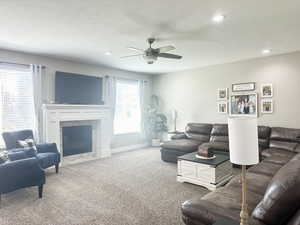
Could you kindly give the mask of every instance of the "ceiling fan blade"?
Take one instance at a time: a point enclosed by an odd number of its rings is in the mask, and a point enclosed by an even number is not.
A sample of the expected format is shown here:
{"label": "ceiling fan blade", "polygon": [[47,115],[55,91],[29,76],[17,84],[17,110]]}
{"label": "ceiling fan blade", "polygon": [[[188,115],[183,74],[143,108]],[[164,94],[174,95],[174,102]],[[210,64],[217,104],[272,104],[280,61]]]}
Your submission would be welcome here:
{"label": "ceiling fan blade", "polygon": [[182,57],[183,56],[173,54],[165,53],[160,53],[156,56],[160,57],[174,59],[181,59]]}
{"label": "ceiling fan blade", "polygon": [[142,49],[137,48],[133,47],[128,47],[129,50],[131,50],[139,52],[144,52],[144,50]]}
{"label": "ceiling fan blade", "polygon": [[123,58],[128,58],[132,57],[143,56],[145,54],[137,54],[135,55],[131,55],[119,57],[122,59]]}
{"label": "ceiling fan blade", "polygon": [[175,47],[171,45],[167,46],[165,46],[155,49],[159,51],[159,53],[163,53],[173,50],[175,50]]}

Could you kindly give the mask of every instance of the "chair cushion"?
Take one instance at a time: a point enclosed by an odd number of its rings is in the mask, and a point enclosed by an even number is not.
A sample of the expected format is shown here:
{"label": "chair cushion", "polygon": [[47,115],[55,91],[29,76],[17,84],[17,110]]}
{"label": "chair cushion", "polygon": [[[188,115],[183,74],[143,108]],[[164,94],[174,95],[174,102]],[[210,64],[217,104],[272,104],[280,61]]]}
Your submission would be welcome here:
{"label": "chair cushion", "polygon": [[45,169],[46,168],[53,166],[59,163],[59,154],[55,153],[38,153],[37,156],[38,159],[41,167]]}
{"label": "chair cushion", "polygon": [[196,140],[190,139],[183,139],[179,140],[173,140],[165,142],[161,145],[162,148],[171,149],[175,149],[184,152],[190,152],[197,151],[198,147],[202,142]]}
{"label": "chair cushion", "polygon": [[10,161],[13,161],[23,159],[36,157],[36,151],[32,148],[20,148],[16,149],[13,149],[8,152],[8,157]]}
{"label": "chair cushion", "polygon": [[293,159],[280,169],[272,179],[265,193],[264,197],[254,210],[252,216],[256,219],[265,223],[269,225],[284,225],[289,221],[290,217],[294,215],[300,206],[300,194],[299,190],[300,186],[300,179],[299,175],[300,171],[300,161],[298,156],[293,161]]}

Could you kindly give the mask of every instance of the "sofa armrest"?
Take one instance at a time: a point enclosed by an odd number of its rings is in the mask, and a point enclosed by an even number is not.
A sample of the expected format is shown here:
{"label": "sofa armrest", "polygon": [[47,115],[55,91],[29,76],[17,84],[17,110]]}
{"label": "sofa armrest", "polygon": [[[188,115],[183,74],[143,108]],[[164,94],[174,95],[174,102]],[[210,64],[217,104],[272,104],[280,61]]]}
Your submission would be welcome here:
{"label": "sofa armrest", "polygon": [[44,144],[38,144],[36,145],[37,149],[37,152],[40,153],[48,153],[50,152],[59,154],[57,147],[55,143],[46,143]]}
{"label": "sofa armrest", "polygon": [[45,184],[45,172],[40,166],[37,158],[28,158],[24,159],[12,161],[8,161],[0,165],[0,193],[5,193],[19,189],[19,188],[31,186]]}
{"label": "sofa armrest", "polygon": [[178,133],[172,136],[171,137],[172,140],[185,139],[187,138],[186,134],[182,132],[183,133]]}

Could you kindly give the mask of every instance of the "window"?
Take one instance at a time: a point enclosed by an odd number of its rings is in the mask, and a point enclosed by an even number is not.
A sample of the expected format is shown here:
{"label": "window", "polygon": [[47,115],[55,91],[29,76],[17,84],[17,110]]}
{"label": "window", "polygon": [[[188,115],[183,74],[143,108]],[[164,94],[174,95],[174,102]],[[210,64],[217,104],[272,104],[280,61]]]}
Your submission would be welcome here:
{"label": "window", "polygon": [[141,113],[140,100],[139,81],[125,80],[118,79],[116,82],[116,103],[114,123],[114,134],[137,133],[141,132]]}
{"label": "window", "polygon": [[19,70],[11,70],[13,69],[6,70],[0,68],[0,136],[1,134],[0,142],[0,146],[4,146],[4,142],[2,138],[2,132],[7,131],[11,131],[25,129],[33,129],[34,125],[34,111],[33,94],[33,90],[32,73],[28,70],[29,71]]}

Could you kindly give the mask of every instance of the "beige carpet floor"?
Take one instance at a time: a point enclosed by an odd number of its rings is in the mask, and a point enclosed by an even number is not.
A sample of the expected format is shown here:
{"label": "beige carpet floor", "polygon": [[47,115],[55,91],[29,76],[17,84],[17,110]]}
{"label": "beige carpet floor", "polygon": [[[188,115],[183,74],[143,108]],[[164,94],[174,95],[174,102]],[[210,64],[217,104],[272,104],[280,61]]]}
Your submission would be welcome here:
{"label": "beige carpet floor", "polygon": [[19,190],[2,196],[2,200],[0,212],[0,225],[103,225],[182,225],[180,207],[181,203],[185,200],[208,193],[206,189],[201,187],[176,181],[176,165],[167,163],[161,161],[159,149],[153,148],[147,148],[113,155],[113,157],[105,159],[92,161],[61,168],[60,173],[55,174],[53,169],[47,171],[46,184],[44,188],[44,199],[37,199],[37,187]]}

